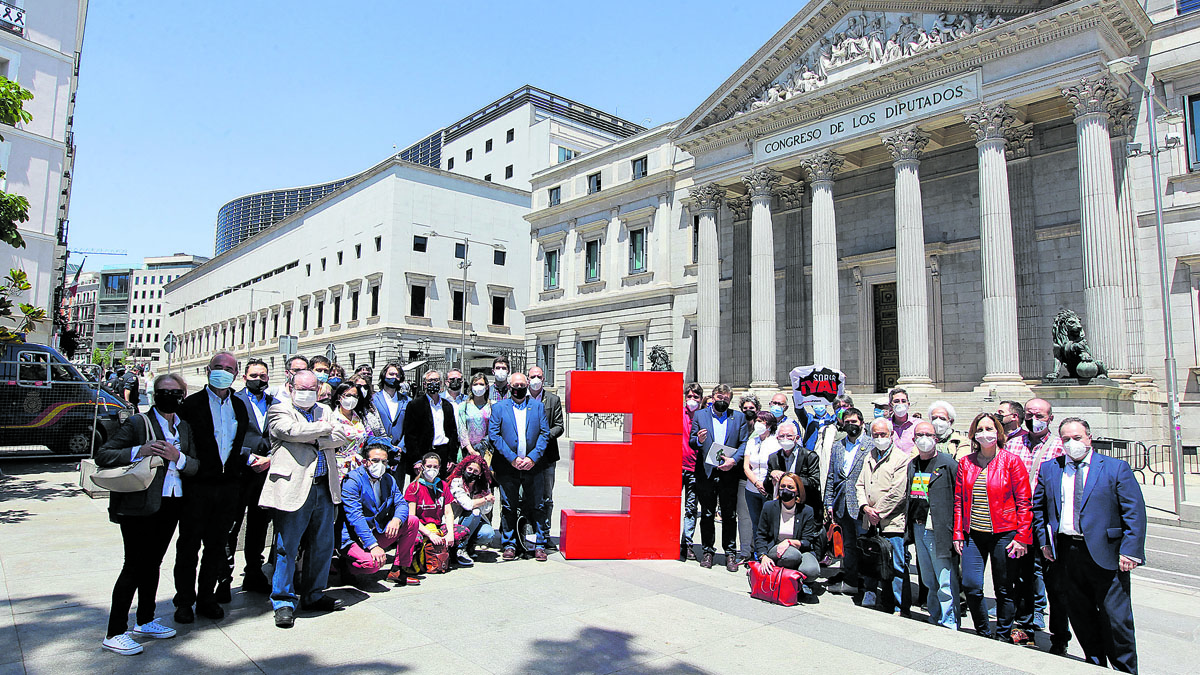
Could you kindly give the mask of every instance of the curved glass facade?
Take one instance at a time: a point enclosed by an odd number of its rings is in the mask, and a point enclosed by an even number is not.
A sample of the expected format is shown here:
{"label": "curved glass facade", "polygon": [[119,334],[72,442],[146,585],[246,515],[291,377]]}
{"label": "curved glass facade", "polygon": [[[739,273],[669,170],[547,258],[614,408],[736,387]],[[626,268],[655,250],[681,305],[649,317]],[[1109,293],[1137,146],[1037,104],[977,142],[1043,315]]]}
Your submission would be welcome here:
{"label": "curved glass facade", "polygon": [[358,177],[354,176],[325,184],[264,192],[248,195],[232,200],[221,207],[218,213],[215,238],[215,253],[219,255],[231,249],[252,236],[328,195]]}

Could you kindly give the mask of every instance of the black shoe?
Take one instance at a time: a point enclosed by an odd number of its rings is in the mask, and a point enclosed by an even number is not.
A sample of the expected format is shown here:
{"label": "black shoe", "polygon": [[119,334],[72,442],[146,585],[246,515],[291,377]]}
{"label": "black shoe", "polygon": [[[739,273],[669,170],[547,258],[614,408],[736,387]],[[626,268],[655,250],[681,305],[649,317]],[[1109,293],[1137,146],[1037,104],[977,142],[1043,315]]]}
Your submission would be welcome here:
{"label": "black shoe", "polygon": [[711,569],[713,565],[713,553],[705,552],[700,562],[700,566],[707,569]]}
{"label": "black shoe", "polygon": [[332,612],[342,608],[343,602],[330,596],[326,595],[311,604],[302,605],[302,609],[309,611]]}
{"label": "black shoe", "polygon": [[232,602],[231,585],[231,581],[225,581],[218,584],[214,596],[215,601],[220,604],[228,604]]}
{"label": "black shoe", "polygon": [[219,620],[223,618],[225,614],[223,609],[215,600],[199,601],[196,606],[196,613],[201,616],[214,620]]}
{"label": "black shoe", "polygon": [[242,586],[242,591],[264,594],[270,594],[272,591],[271,583],[261,571],[256,574],[251,572],[245,575]]}
{"label": "black shoe", "polygon": [[290,628],[294,626],[295,619],[293,609],[289,607],[282,607],[275,610],[274,613],[275,625],[280,628]]}
{"label": "black shoe", "polygon": [[697,559],[694,548],[693,544],[688,544],[687,547],[686,553],[689,560],[695,560]]}
{"label": "black shoe", "polygon": [[678,560],[681,562],[686,562],[687,558],[687,546],[682,544],[681,544],[679,556]]}
{"label": "black shoe", "polygon": [[739,562],[737,557],[730,555],[726,555],[726,569],[730,572],[737,572],[739,567]]}
{"label": "black shoe", "polygon": [[1067,656],[1067,644],[1062,642],[1052,642],[1049,651],[1050,654],[1060,656]]}
{"label": "black shoe", "polygon": [[174,614],[174,619],[177,624],[189,624],[193,623],[195,619],[195,615],[191,606],[181,606],[177,608]]}

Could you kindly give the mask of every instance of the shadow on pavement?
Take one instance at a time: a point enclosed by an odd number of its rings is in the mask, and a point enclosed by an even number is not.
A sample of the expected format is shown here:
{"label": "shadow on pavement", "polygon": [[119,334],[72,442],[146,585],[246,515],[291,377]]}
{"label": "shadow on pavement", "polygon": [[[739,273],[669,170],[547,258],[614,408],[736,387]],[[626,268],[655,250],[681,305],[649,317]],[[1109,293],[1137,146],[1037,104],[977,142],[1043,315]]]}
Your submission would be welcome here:
{"label": "shadow on pavement", "polygon": [[676,661],[664,667],[654,667],[645,662],[662,656],[655,652],[638,648],[632,644],[633,635],[625,632],[589,627],[581,630],[575,639],[565,640],[537,639],[531,645],[532,654],[517,672],[530,673],[550,673],[557,675],[564,673],[576,673],[598,675],[615,672],[631,668],[640,673],[674,673],[697,674],[706,672]]}
{"label": "shadow on pavement", "polygon": [[[45,467],[40,465],[35,472],[39,474],[53,473],[62,475],[66,482],[51,482],[38,478],[24,477],[21,468],[28,470],[30,467],[19,464],[9,464],[3,467],[5,472],[0,477],[0,503],[29,500],[34,501],[50,501],[55,499],[75,496],[79,494],[79,489],[75,480],[77,472],[69,465]],[[0,524],[12,524],[22,522],[30,518],[34,514],[26,509],[9,508],[0,508]]]}

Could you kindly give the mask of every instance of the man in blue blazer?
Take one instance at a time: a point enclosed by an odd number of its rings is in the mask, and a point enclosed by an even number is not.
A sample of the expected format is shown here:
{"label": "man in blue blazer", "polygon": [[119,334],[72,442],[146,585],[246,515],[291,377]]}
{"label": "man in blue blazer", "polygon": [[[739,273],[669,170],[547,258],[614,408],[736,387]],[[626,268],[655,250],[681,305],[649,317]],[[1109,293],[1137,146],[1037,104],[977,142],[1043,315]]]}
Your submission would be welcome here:
{"label": "man in blue blazer", "polygon": [[[1145,562],[1146,510],[1140,487],[1126,461],[1093,453],[1090,426],[1081,418],[1067,418],[1058,427],[1066,455],[1042,463],[1032,505],[1034,534],[1053,572],[1047,582],[1060,584],[1065,592],[1071,625],[1088,661],[1101,667],[1110,664],[1119,671],[1137,673],[1137,663],[1134,624],[1130,593],[1130,571]],[[1058,651],[1065,654],[1065,644],[1060,644]]]}
{"label": "man in blue blazer", "polygon": [[402,569],[411,565],[415,544],[419,535],[419,521],[409,513],[408,503],[393,477],[386,471],[393,446],[383,437],[373,437],[362,450],[366,463],[352,470],[343,481],[341,492],[341,512],[338,549],[347,558],[349,570],[354,574],[369,575],[378,572],[385,563],[388,548],[396,548],[393,569],[387,578],[399,585],[419,585],[419,580],[406,574]]}
{"label": "man in blue blazer", "polygon": [[542,403],[528,396],[528,380],[524,374],[516,373],[508,377],[509,396],[494,403],[489,421],[489,441],[499,456],[493,456],[492,468],[501,489],[502,512],[501,525],[502,559],[507,561],[516,559],[517,527],[518,510],[522,502],[521,493],[525,495],[524,501],[531,506],[533,512],[526,514],[532,522],[536,534],[535,557],[540,562],[546,561],[547,520],[544,516],[544,482],[540,472],[547,470],[545,453],[549,437],[549,428]]}
{"label": "man in blue blazer", "polygon": [[[237,515],[230,529],[226,553],[231,575],[234,568],[239,534],[244,520],[246,527],[246,534],[243,554],[245,565],[242,587],[243,591],[267,594],[271,593],[271,583],[262,571],[268,526],[271,519],[270,511],[258,505],[270,462],[271,441],[266,428],[266,410],[278,400],[268,392],[269,374],[267,363],[260,359],[255,358],[247,361],[243,375],[246,387],[233,394],[241,399],[249,413],[249,423],[241,450],[245,464],[241,475],[240,504],[237,508]],[[221,597],[229,597],[231,577],[220,581],[217,593]]]}
{"label": "man in blue blazer", "polygon": [[[745,475],[737,469],[744,454],[749,435],[749,429],[742,414],[728,411],[732,395],[729,385],[719,384],[712,390],[713,401],[710,406],[695,413],[688,442],[697,452],[695,468],[695,488],[700,509],[700,527],[703,550],[700,566],[711,569],[715,552],[715,516],[719,505],[722,521],[722,543],[726,558],[726,569],[735,573],[738,568],[736,541],[737,531],[737,492],[739,479]],[[709,451],[715,441],[735,450],[733,454],[725,456],[722,462],[715,466],[707,463]]]}
{"label": "man in blue blazer", "polygon": [[389,362],[381,369],[378,385],[378,390],[373,396],[371,402],[377,413],[393,447],[392,468],[395,469],[394,475],[402,487],[405,475],[412,475],[412,468],[401,466],[404,449],[403,431],[406,408],[410,398],[399,390],[404,380],[403,370],[398,362]]}

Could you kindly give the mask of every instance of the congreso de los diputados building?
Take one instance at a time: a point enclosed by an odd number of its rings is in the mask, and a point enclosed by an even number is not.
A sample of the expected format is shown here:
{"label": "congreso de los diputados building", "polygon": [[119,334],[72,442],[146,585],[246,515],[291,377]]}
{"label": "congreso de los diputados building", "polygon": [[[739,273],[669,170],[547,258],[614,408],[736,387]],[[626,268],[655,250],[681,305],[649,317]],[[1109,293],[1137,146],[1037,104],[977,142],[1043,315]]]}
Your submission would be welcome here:
{"label": "congreso de los diputados building", "polygon": [[[719,382],[756,390],[787,388],[789,370],[800,364],[828,365],[842,370],[852,391],[868,399],[896,384],[907,387],[918,406],[937,398],[981,400],[1033,394],[1048,396],[1060,410],[1084,412],[1107,435],[1152,440],[1165,432],[1165,347],[1156,196],[1161,208],[1169,298],[1185,428],[1200,429],[1200,406],[1197,290],[1200,286],[1200,158],[1196,151],[1200,97],[1200,12],[1190,0],[997,1],[815,0],[807,4],[735,72],[713,74],[721,84],[686,117],[545,169],[532,178],[531,302],[525,313],[526,350],[560,378],[569,368],[648,369],[652,353],[707,387]],[[1070,387],[1044,380],[1055,367],[1054,331],[1071,331],[1060,310],[1072,310],[1082,321],[1093,358],[1105,365],[1112,382]]]}

